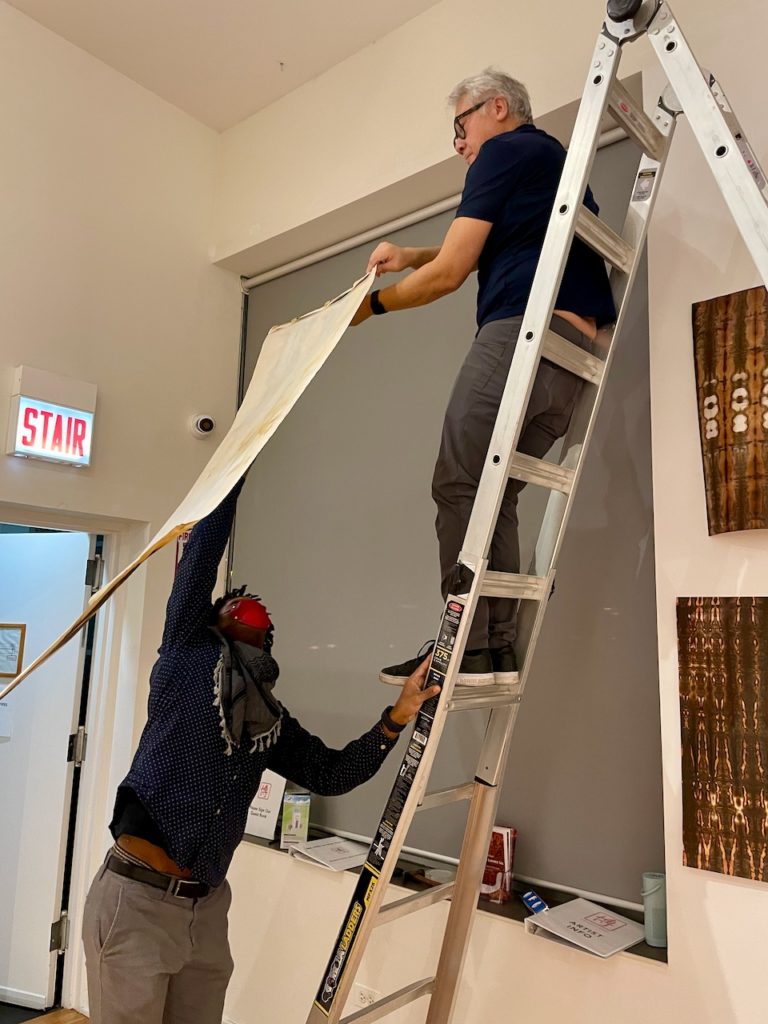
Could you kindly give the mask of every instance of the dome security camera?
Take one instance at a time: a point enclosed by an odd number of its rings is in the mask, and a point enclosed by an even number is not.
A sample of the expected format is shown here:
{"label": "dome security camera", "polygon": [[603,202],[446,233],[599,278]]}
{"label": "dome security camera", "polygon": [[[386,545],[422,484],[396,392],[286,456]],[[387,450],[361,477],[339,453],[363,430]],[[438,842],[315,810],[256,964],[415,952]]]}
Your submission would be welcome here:
{"label": "dome security camera", "polygon": [[190,428],[194,436],[198,438],[204,438],[210,436],[216,428],[216,422],[214,417],[210,415],[196,415],[191,418],[190,423]]}

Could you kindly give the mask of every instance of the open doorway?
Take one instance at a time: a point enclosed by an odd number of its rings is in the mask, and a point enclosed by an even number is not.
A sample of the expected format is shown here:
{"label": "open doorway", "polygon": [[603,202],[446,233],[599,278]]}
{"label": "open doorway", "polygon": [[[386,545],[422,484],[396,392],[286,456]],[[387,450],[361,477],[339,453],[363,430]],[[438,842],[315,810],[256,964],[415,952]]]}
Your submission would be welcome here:
{"label": "open doorway", "polygon": [[[67,913],[74,833],[82,762],[85,754],[85,723],[96,620],[92,619],[79,638],[58,652],[0,706],[0,777],[2,781],[2,828],[0,832],[0,983],[0,1024],[29,1020],[59,1002],[67,940]],[[85,602],[98,585],[103,546],[103,536],[0,523],[0,648],[3,654],[1,684],[36,657],[82,612]]]}

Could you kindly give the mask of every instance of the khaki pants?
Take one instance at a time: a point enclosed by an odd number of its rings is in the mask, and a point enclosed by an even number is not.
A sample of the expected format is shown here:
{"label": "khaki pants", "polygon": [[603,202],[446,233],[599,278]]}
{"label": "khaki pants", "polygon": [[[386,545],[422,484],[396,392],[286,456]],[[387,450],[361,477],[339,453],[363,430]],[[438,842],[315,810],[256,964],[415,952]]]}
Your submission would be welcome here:
{"label": "khaki pants", "polygon": [[233,968],[227,935],[227,914],[232,897],[227,881],[204,898],[192,899],[170,896],[162,890],[108,871],[104,864],[95,877],[86,900],[83,927],[91,1024],[221,1024],[225,993]]}
{"label": "khaki pants", "polygon": [[[437,507],[436,529],[439,546],[443,598],[451,591],[456,563],[461,550],[518,337],[522,316],[489,322],[479,330],[458,375],[447,408],[432,485],[432,495]],[[518,444],[518,451],[541,459],[558,439],[566,433],[581,386],[580,378],[543,360],[536,376]],[[466,645],[467,649],[498,648],[515,644],[517,600],[479,598]],[[517,502],[524,483],[510,479],[503,498],[489,555],[489,569],[508,573],[520,572]],[[578,346],[590,350],[590,340],[563,318],[555,315],[552,322],[554,331]]]}

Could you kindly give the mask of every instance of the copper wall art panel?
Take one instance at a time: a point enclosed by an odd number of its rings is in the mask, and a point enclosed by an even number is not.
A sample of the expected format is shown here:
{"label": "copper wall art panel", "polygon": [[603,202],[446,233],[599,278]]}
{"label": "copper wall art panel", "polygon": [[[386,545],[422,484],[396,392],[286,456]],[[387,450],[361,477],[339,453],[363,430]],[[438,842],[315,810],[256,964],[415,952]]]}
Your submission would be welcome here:
{"label": "copper wall art panel", "polygon": [[688,866],[761,881],[768,881],[768,597],[717,598],[678,598],[677,607],[679,674],[682,737],[683,861]]}
{"label": "copper wall art panel", "polygon": [[696,381],[704,468],[709,534],[768,528],[768,294],[763,286],[696,303],[693,307],[693,323]]}

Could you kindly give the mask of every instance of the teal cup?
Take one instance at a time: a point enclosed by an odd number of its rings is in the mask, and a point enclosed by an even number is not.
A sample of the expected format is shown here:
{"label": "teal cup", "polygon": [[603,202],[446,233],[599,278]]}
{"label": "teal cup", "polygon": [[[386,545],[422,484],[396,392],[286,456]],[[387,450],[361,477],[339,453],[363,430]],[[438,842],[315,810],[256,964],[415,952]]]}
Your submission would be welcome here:
{"label": "teal cup", "polygon": [[643,899],[645,935],[647,945],[655,947],[667,947],[666,893],[665,878],[664,873],[649,872],[643,874],[641,895]]}

